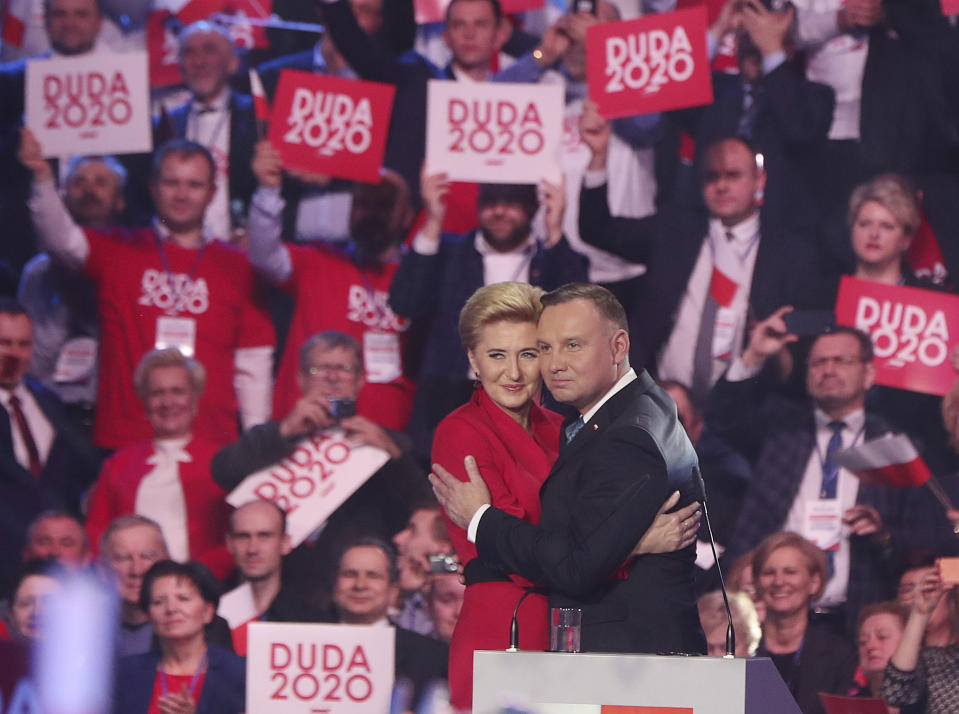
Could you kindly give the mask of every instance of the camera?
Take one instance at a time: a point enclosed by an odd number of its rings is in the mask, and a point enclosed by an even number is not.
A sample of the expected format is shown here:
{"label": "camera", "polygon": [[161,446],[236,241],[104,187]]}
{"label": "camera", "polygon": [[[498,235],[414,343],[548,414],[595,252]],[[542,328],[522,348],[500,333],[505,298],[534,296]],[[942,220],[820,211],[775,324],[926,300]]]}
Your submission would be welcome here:
{"label": "camera", "polygon": [[454,573],[459,572],[460,564],[455,554],[449,553],[428,556],[430,567],[429,572],[433,574]]}
{"label": "camera", "polygon": [[356,401],[352,398],[329,398],[331,416],[338,421],[347,418],[352,417],[356,415]]}

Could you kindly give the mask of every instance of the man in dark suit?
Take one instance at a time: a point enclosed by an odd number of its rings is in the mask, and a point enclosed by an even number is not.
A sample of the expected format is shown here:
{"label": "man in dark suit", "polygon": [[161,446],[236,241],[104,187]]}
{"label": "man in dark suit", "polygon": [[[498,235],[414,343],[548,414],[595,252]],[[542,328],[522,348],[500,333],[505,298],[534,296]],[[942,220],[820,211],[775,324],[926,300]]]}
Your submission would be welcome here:
{"label": "man in dark suit", "polygon": [[[783,304],[804,305],[804,294],[813,293],[818,272],[815,248],[811,240],[783,232],[779,218],[761,209],[767,177],[750,145],[740,137],[721,138],[707,150],[704,170],[703,197],[708,213],[668,210],[640,219],[610,217],[605,182],[591,187],[585,181],[580,196],[580,233],[588,243],[635,262],[645,263],[648,271],[643,288],[629,313],[633,338],[631,357],[635,363],[647,365],[659,379],[673,379],[690,387],[695,397],[701,399],[743,347],[748,320],[765,318]],[[594,154],[589,168],[599,177],[604,172],[610,127],[594,112],[587,112],[581,122],[581,135]]]}
{"label": "man in dark suit", "polygon": [[566,425],[560,454],[540,492],[543,513],[537,527],[489,506],[489,494],[470,456],[466,459],[471,481],[461,482],[438,466],[430,480],[449,517],[475,541],[482,564],[499,572],[517,573],[549,589],[551,606],[582,608],[582,649],[589,651],[706,653],[706,644],[697,613],[694,594],[694,547],[688,546],[675,552],[631,558],[636,545],[670,492],[681,491],[680,507],[695,500],[696,454],[677,417],[675,404],[644,370],[637,374],[629,365],[629,338],[624,310],[607,289],[595,285],[571,284],[543,296],[544,309],[538,327],[540,366],[546,385],[555,398],[578,409],[580,416]]}
{"label": "man in dark suit", "polygon": [[773,394],[761,395],[761,368],[798,337],[789,334],[783,316],[791,310],[785,307],[754,327],[748,347],[715,387],[707,415],[707,425],[745,455],[753,463],[753,475],[724,558],[730,563],[779,529],[796,531],[826,550],[832,562],[831,575],[817,608],[840,629],[854,625],[859,608],[866,604],[894,596],[895,555],[913,545],[910,524],[918,522],[912,511],[919,499],[913,491],[861,484],[855,476],[838,467],[831,458],[838,450],[875,439],[890,431],[880,419],[864,410],[865,394],[873,382],[872,345],[868,336],[850,328],[839,327],[816,338],[809,351],[806,386],[812,405],[797,404]]}
{"label": "man in dark suit", "polygon": [[[398,571],[395,552],[386,542],[373,538],[359,539],[344,550],[339,561],[333,599],[340,622],[354,625],[391,626],[386,613],[398,594]],[[395,625],[395,670],[397,680],[406,679],[413,685],[413,699],[401,710],[413,710],[415,702],[420,699],[432,682],[447,680],[448,646],[444,643]]]}
{"label": "man in dark suit", "polygon": [[668,117],[696,140],[694,162],[677,159],[673,202],[686,207],[702,208],[699,180],[707,149],[718,139],[737,134],[743,135],[764,158],[764,168],[768,176],[764,205],[776,215],[784,217],[791,229],[816,228],[819,217],[808,181],[811,177],[800,174],[800,163],[810,151],[824,142],[832,120],[835,101],[833,89],[827,85],[807,80],[799,63],[790,57],[795,11],[792,7],[782,12],[767,9],[759,0],[751,0],[743,5],[733,4],[726,6],[711,31],[718,40],[738,24],[743,28],[736,36],[739,73],[716,71],[712,74],[714,101],[708,105],[671,113]]}
{"label": "man in dark suit", "polygon": [[257,137],[257,130],[252,97],[232,90],[229,85],[230,78],[237,70],[239,62],[228,32],[220,26],[203,20],[186,27],[180,35],[179,64],[185,82],[192,95],[188,101],[172,110],[169,115],[176,137],[193,140],[210,150],[217,163],[217,192],[206,213],[205,226],[210,235],[229,242],[235,229],[242,227],[256,182],[250,168]]}
{"label": "man in dark suit", "polygon": [[0,405],[0,502],[0,556],[0,579],[5,580],[13,575],[23,551],[28,524],[42,511],[53,508],[65,509],[78,515],[82,491],[95,479],[99,469],[99,458],[93,447],[76,432],[55,395],[33,380],[25,377],[33,349],[32,324],[22,305],[10,299],[0,299]]}
{"label": "man in dark suit", "polygon": [[565,198],[563,189],[547,182],[542,201],[545,206],[546,235],[540,239],[532,230],[532,220],[540,205],[534,185],[481,184],[477,202],[478,228],[460,236],[440,233],[447,213],[446,200],[450,185],[444,174],[431,174],[422,177],[422,192],[426,218],[395,274],[390,290],[390,306],[396,314],[416,321],[425,332],[425,346],[410,430],[418,452],[429,455],[433,430],[446,415],[469,399],[474,386],[457,328],[460,310],[474,291],[483,285],[505,281],[527,282],[550,290],[569,282],[587,280],[588,259],[571,249],[562,232]]}

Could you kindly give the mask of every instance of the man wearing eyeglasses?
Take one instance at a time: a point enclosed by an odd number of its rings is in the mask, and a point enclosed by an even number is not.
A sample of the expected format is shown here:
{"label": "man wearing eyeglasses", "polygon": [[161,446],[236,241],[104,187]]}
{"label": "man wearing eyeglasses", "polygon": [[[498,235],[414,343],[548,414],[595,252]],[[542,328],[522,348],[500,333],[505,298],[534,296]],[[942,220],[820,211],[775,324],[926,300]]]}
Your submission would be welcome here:
{"label": "man wearing eyeglasses", "polygon": [[784,318],[793,308],[784,306],[753,328],[748,346],[714,387],[707,415],[707,426],[752,460],[753,474],[726,556],[728,564],[778,530],[796,531],[825,550],[830,562],[830,577],[814,611],[840,631],[852,626],[862,604],[892,598],[894,582],[889,573],[893,555],[906,545],[916,494],[910,490],[867,485],[835,462],[836,452],[888,434],[888,425],[864,408],[865,397],[875,378],[872,344],[868,335],[848,327],[837,327],[814,338],[807,361],[806,388],[811,403],[802,405],[768,394],[763,398],[759,374],[767,361],[776,359],[798,336],[788,332]]}
{"label": "man wearing eyeglasses", "polygon": [[322,607],[328,606],[338,555],[346,544],[358,538],[373,536],[387,540],[404,527],[411,513],[411,505],[430,495],[420,467],[410,455],[409,443],[405,436],[355,412],[357,401],[368,387],[364,378],[363,353],[360,341],[342,332],[328,329],[305,340],[299,351],[299,370],[296,376],[300,397],[283,419],[266,423],[248,431],[237,441],[219,451],[212,461],[211,471],[215,480],[226,490],[231,491],[248,475],[275,465],[293,453],[302,439],[316,432],[336,427],[342,428],[351,444],[375,446],[386,451],[390,459],[336,510],[319,533],[287,556],[290,566],[284,573],[289,585],[305,599]]}

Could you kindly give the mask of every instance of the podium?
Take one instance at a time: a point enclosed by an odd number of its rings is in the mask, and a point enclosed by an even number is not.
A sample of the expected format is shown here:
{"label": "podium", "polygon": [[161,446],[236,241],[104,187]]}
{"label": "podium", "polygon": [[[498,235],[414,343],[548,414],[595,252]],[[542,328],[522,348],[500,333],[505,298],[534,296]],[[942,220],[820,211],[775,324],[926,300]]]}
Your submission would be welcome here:
{"label": "podium", "polygon": [[650,714],[802,714],[771,660],[767,658],[741,659],[621,654],[478,651],[474,653],[474,681],[473,714],[500,714],[505,710],[551,714],[645,714],[647,707]]}

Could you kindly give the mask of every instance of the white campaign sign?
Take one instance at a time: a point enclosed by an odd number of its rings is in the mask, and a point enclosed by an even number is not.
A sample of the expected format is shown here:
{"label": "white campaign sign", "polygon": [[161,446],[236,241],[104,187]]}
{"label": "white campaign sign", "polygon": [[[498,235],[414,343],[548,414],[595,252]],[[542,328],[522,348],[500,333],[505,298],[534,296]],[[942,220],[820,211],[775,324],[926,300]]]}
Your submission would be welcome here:
{"label": "white campaign sign", "polygon": [[95,53],[88,56],[34,60],[27,63],[25,88],[26,126],[38,137],[46,157],[73,155],[138,153],[153,150],[149,98],[148,61],[146,51],[120,54]]}
{"label": "white campaign sign", "polygon": [[317,711],[326,714],[373,714],[389,711],[394,674],[395,630],[389,626],[367,626],[253,622],[248,632],[246,711],[250,714],[310,714]]}
{"label": "white campaign sign", "polygon": [[488,183],[538,183],[544,179],[559,183],[561,174],[559,155],[563,129],[564,91],[561,85],[457,82],[431,79],[428,90],[426,169],[429,173],[447,172],[452,181],[474,181]]}
{"label": "white campaign sign", "polygon": [[336,429],[318,433],[301,441],[290,456],[273,466],[250,475],[227,497],[227,502],[236,507],[258,498],[275,502],[288,513],[287,531],[295,548],[390,459],[386,451],[376,447],[350,445],[342,430]]}

